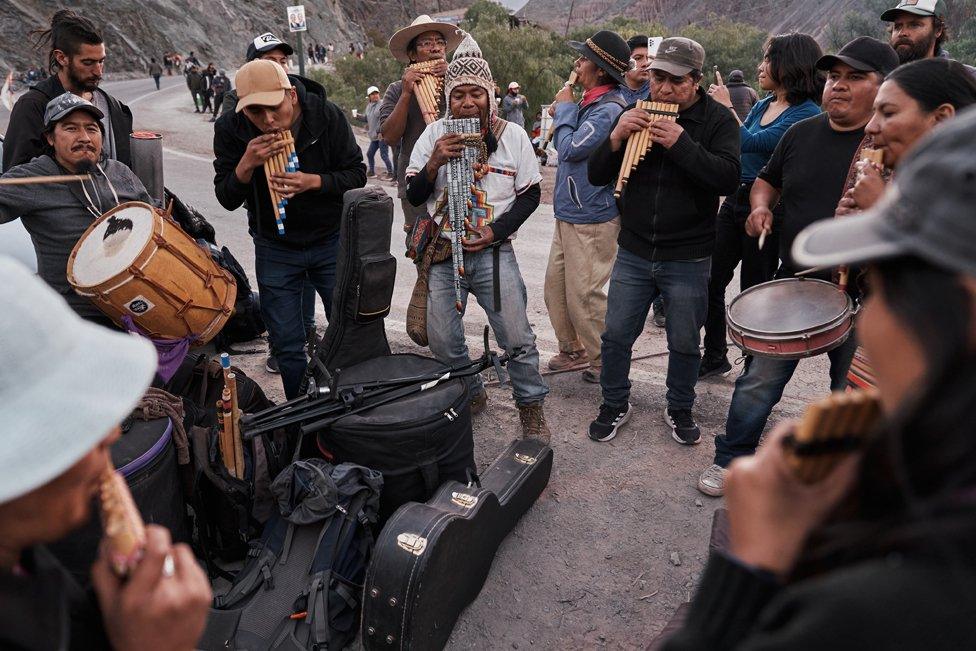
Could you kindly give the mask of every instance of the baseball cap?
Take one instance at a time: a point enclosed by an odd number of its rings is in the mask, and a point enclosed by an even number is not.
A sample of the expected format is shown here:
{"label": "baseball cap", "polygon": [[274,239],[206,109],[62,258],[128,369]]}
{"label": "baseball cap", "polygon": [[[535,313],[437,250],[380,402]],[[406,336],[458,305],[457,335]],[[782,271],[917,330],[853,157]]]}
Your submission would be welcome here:
{"label": "baseball cap", "polygon": [[377,93],[379,92],[379,88],[375,86],[371,86],[367,89],[366,94],[368,98],[372,93]]}
{"label": "baseball cap", "polygon": [[654,59],[648,67],[652,70],[660,70],[675,76],[683,76],[694,70],[701,72],[704,66],[705,56],[705,50],[698,42],[684,37],[671,37],[663,40],[659,46]]}
{"label": "baseball cap", "polygon": [[292,85],[287,75],[281,66],[272,61],[258,59],[244,64],[238,71],[235,78],[239,100],[235,111],[239,112],[250,105],[271,106],[276,106],[283,101],[286,89],[291,89]]}
{"label": "baseball cap", "polygon": [[848,65],[856,70],[867,72],[876,72],[884,76],[891,72],[901,64],[896,52],[889,44],[870,37],[863,36],[854,39],[843,46],[837,54],[822,56],[816,63],[817,69],[827,71],[839,62]]}
{"label": "baseball cap", "polygon": [[272,33],[268,32],[255,37],[252,42],[248,45],[245,60],[249,62],[258,58],[261,54],[276,49],[282,49],[287,56],[291,56],[295,50],[288,44],[282,41]]}
{"label": "baseball cap", "polygon": [[82,110],[91,114],[95,119],[99,121],[104,118],[104,114],[100,109],[90,102],[70,92],[66,92],[49,101],[46,107],[44,117],[44,128],[48,129],[55,123],[64,118],[69,114],[77,110]]}
{"label": "baseball cap", "polygon": [[519,82],[513,81],[508,85],[508,90],[515,89],[520,88],[520,87],[518,83]]}
{"label": "baseball cap", "polygon": [[820,221],[803,230],[795,239],[792,250],[793,257],[800,265],[811,267],[861,264],[906,255],[916,256],[936,266],[976,277],[976,222],[971,212],[976,199],[976,110],[970,109],[927,136],[899,166],[898,174],[877,205],[861,214]]}
{"label": "baseball cap", "polygon": [[945,14],[945,8],[943,0],[902,0],[896,7],[889,9],[882,13],[880,19],[887,22],[892,22],[896,19],[899,12],[904,12],[921,16],[936,16]]}

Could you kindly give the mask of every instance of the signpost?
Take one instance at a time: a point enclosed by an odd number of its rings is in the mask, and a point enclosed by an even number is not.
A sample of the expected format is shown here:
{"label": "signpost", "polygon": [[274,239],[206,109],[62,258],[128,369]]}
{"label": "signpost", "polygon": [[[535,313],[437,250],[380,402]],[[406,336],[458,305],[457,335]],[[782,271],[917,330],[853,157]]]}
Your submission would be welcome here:
{"label": "signpost", "polygon": [[304,5],[287,6],[287,14],[290,33],[297,33],[297,44],[299,67],[299,74],[304,77],[305,75],[305,49],[303,43],[303,32],[307,31],[307,26]]}

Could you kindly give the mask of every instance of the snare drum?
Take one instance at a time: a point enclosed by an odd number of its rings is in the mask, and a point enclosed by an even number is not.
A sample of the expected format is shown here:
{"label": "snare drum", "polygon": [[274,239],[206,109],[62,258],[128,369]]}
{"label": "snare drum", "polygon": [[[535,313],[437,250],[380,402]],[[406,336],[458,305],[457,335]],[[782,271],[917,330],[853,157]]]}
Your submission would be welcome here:
{"label": "snare drum", "polygon": [[727,311],[728,330],[732,341],[747,354],[784,359],[800,359],[825,353],[843,344],[852,332],[856,310],[851,298],[835,284],[823,280],[803,278],[787,278],[756,285],[739,294],[730,304]]}
{"label": "snare drum", "polygon": [[128,316],[148,337],[160,339],[192,338],[194,347],[205,344],[221,330],[232,313],[236,297],[236,284],[232,276],[213,261],[209,254],[171,220],[148,204],[137,202],[122,203],[104,214],[89,227],[74,247],[67,264],[67,280],[77,293],[91,299],[96,306],[121,326],[123,316]]}

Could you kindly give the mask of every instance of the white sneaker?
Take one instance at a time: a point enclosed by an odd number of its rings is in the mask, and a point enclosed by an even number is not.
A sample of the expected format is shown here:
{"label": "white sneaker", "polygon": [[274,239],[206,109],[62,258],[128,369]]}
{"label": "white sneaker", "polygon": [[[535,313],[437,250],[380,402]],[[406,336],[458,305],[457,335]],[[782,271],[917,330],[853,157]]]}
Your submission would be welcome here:
{"label": "white sneaker", "polygon": [[721,497],[724,493],[725,482],[728,470],[716,464],[712,464],[703,471],[700,476],[697,485],[698,490],[709,496],[716,497]]}

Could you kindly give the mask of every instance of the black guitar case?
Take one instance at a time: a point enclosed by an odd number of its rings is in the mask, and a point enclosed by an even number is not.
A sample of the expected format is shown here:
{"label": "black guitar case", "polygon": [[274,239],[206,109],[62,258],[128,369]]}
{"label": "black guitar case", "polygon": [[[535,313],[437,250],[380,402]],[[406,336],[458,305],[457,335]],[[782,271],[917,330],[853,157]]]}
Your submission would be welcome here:
{"label": "black guitar case", "polygon": [[481,486],[470,486],[454,481],[445,483],[428,503],[406,503],[390,519],[377,540],[366,578],[361,637],[364,649],[441,649],[447,643],[459,614],[479,595],[499,545],[548,484],[553,461],[553,449],[535,439],[514,441],[481,477]]}
{"label": "black guitar case", "polygon": [[390,251],[394,207],[392,198],[378,187],[367,187],[345,192],[336,270],[336,281],[329,325],[322,339],[317,344],[309,373],[319,385],[324,384],[328,373],[372,358],[389,355],[391,351],[385,334],[384,319],[389,313],[394,289],[397,263]]}

